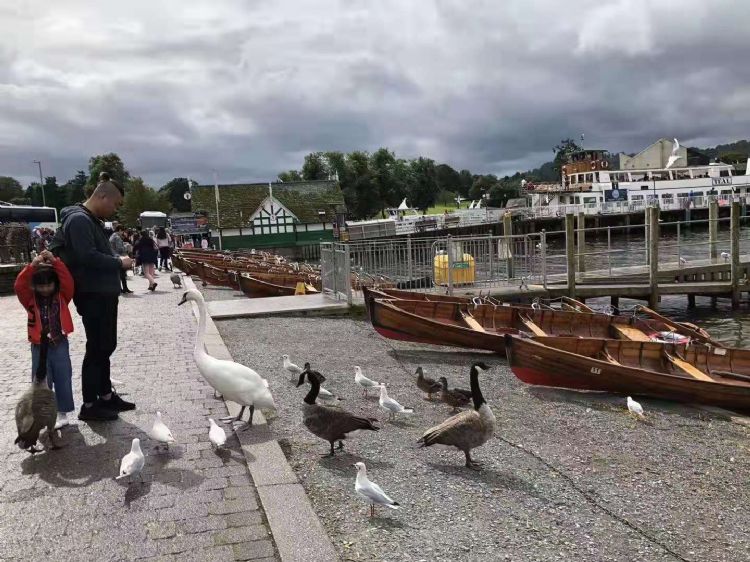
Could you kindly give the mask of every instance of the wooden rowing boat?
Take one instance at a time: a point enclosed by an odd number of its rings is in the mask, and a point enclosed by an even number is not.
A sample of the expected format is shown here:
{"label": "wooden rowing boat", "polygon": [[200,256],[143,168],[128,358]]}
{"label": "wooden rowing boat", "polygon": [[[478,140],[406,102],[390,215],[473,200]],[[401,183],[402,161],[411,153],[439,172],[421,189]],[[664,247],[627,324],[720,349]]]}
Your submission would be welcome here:
{"label": "wooden rowing boat", "polygon": [[305,284],[305,289],[306,293],[316,293],[320,291],[319,280],[306,279],[302,277],[284,276],[269,274],[252,274],[243,272],[239,274],[238,279],[240,288],[245,295],[252,298],[261,298],[275,296],[292,296],[296,294],[297,283],[301,282]]}
{"label": "wooden rowing boat", "polygon": [[617,316],[598,313],[588,313],[550,309],[541,309],[519,306],[438,301],[386,299],[376,299],[370,301],[370,321],[376,331],[385,337],[400,340],[503,352],[505,344],[504,335],[524,333],[535,336],[555,336],[608,338],[650,341],[652,334],[670,330],[668,326],[657,320],[646,319],[630,316]]}
{"label": "wooden rowing boat", "polygon": [[508,335],[504,339],[509,364],[516,377],[529,384],[575,389],[614,392],[629,395],[638,395],[684,402],[707,404],[746,412],[750,411],[750,350],[717,347],[700,344],[670,344],[651,342],[561,337],[527,338]]}

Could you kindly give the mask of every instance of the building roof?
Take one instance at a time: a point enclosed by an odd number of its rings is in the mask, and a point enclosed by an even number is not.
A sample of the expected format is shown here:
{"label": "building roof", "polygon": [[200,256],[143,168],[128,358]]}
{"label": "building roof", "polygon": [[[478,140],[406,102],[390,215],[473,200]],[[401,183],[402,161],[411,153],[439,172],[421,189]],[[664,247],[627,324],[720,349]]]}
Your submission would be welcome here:
{"label": "building roof", "polygon": [[[283,182],[271,182],[271,190],[274,198],[287,208],[303,223],[313,224],[323,222],[319,211],[325,211],[325,222],[332,222],[335,218],[336,212],[345,212],[343,194],[337,181],[319,180],[317,181]],[[249,219],[269,195],[269,183],[255,183],[253,184],[241,184],[219,185],[219,207],[221,228],[237,228],[247,226]],[[216,225],[216,208],[213,184],[192,187],[192,207],[194,211],[207,211],[209,224]]]}

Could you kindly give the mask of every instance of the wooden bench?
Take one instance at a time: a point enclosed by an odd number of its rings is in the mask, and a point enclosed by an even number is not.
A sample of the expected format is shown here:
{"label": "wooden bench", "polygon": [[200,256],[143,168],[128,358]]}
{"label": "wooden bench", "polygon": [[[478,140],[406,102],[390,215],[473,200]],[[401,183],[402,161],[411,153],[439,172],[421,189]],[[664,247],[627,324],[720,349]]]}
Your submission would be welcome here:
{"label": "wooden bench", "polygon": [[651,341],[649,337],[640,330],[629,326],[619,325],[613,323],[611,326],[619,336],[623,339],[634,341],[648,342]]}
{"label": "wooden bench", "polygon": [[548,334],[531,320],[529,317],[519,312],[519,318],[523,325],[536,336],[547,336]]}
{"label": "wooden bench", "polygon": [[670,354],[666,351],[662,352],[669,362],[678,369],[698,380],[701,380],[709,382],[715,382],[712,378],[707,375],[691,364]]}
{"label": "wooden bench", "polygon": [[465,323],[472,329],[476,331],[482,332],[486,331],[480,323],[468,312],[460,311],[461,316]]}

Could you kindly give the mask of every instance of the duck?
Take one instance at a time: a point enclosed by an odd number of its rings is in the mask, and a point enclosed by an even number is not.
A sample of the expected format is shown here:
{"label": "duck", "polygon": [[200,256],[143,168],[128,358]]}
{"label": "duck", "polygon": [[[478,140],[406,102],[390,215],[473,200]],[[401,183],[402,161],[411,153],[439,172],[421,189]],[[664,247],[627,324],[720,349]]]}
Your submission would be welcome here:
{"label": "duck", "polygon": [[170,276],[170,280],[173,284],[173,288],[177,289],[178,288],[182,288],[182,286],[180,274],[173,272]]}
{"label": "duck", "polygon": [[55,442],[55,431],[54,427],[57,420],[57,406],[54,392],[47,385],[47,364],[48,342],[46,337],[42,337],[39,362],[32,384],[20,397],[15,409],[15,417],[18,435],[14,442],[19,448],[25,450],[33,455],[41,450],[36,448],[41,431],[46,428],[52,448],[58,448]]}
{"label": "duck", "polygon": [[432,400],[432,394],[440,392],[443,386],[438,382],[431,378],[424,376],[422,367],[418,366],[415,372],[417,376],[416,383],[418,388],[428,395],[428,400]]}
{"label": "duck", "polygon": [[364,376],[362,372],[361,367],[355,365],[355,383],[363,388],[363,396],[368,396],[368,391],[372,389],[378,388],[379,389],[381,385],[376,381],[370,379]]}
{"label": "duck", "polygon": [[385,384],[381,384],[379,402],[380,408],[387,412],[389,416],[389,420],[394,418],[398,414],[413,414],[414,412],[413,408],[407,408],[403,406],[394,399],[389,396]]}
{"label": "duck", "polygon": [[[317,377],[320,383],[324,382],[326,379],[322,374],[317,371],[311,370],[309,361],[304,364],[304,370],[300,375],[296,386],[299,387],[304,383],[306,374],[308,373]],[[317,399],[322,402],[335,402],[341,399],[332,394],[332,393],[321,386],[319,390],[318,398]]]}
{"label": "duck", "polygon": [[470,376],[470,382],[472,393],[473,409],[461,412],[449,418],[440,424],[427,430],[419,441],[420,447],[427,447],[437,444],[452,446],[464,452],[465,456],[465,466],[472,469],[477,469],[482,463],[471,458],[471,450],[481,446],[489,440],[493,435],[496,423],[494,414],[482,395],[479,384],[479,372],[490,369],[484,362],[476,362],[471,365]]}
{"label": "duck", "polygon": [[[184,293],[178,306],[190,301],[196,302],[199,310],[199,320],[194,351],[194,359],[202,376],[211,387],[226,399],[235,402],[241,406],[240,412],[235,418],[231,417],[221,418],[222,422],[235,424],[235,430],[240,425],[245,424],[244,429],[251,427],[255,408],[271,410],[276,410],[276,405],[270,391],[268,381],[251,368],[233,361],[217,359],[206,352],[204,344],[207,316],[205,301],[202,295],[199,291],[192,289]],[[246,407],[250,411],[247,423],[242,419]]]}
{"label": "duck", "polygon": [[355,492],[367,501],[370,505],[370,517],[375,517],[375,505],[382,505],[391,509],[400,509],[400,504],[392,499],[384,492],[380,486],[368,479],[366,465],[361,461],[351,465],[357,469],[357,476],[355,482]]}
{"label": "duck", "polygon": [[463,389],[453,388],[455,389],[449,389],[446,377],[440,377],[441,391],[440,395],[443,402],[447,404],[453,408],[453,412],[457,411],[459,407],[467,406],[471,400],[471,392],[468,392]]}
{"label": "duck", "polygon": [[328,457],[335,457],[334,442],[339,441],[339,449],[343,449],[343,440],[347,438],[349,433],[359,430],[379,431],[380,427],[374,426],[375,418],[368,418],[355,415],[341,408],[316,403],[320,387],[320,381],[317,376],[309,372],[302,375],[307,377],[311,387],[304,399],[303,408],[303,423],[310,432],[330,443],[330,452],[323,456]]}
{"label": "duck", "polygon": [[290,382],[294,382],[298,376],[304,371],[299,366],[291,362],[288,354],[282,355],[283,365],[284,369],[291,374]]}

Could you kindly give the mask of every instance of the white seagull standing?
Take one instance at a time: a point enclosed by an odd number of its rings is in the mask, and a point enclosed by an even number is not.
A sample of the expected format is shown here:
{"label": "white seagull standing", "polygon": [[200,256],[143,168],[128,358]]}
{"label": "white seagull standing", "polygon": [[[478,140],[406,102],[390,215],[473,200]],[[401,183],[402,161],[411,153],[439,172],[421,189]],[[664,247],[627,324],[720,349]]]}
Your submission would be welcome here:
{"label": "white seagull standing", "polygon": [[168,449],[169,443],[174,443],[175,440],[171,432],[162,420],[161,412],[157,411],[153,424],[148,433],[150,438],[166,446]]}
{"label": "white seagull standing", "polygon": [[119,480],[128,476],[131,483],[133,475],[139,475],[142,483],[143,479],[141,472],[145,463],[145,458],[140,447],[140,441],[138,438],[134,438],[131,447],[131,451],[122,458],[119,475],[115,478]]}
{"label": "white seagull standing", "polygon": [[643,407],[642,408],[641,404],[634,400],[629,396],[627,398],[627,406],[630,413],[637,417],[641,419],[645,419]]}
{"label": "white seagull standing", "polygon": [[413,408],[406,408],[399,403],[394,399],[388,396],[385,383],[380,385],[380,395],[379,402],[380,408],[389,413],[389,420],[395,417],[398,413],[409,414],[415,413],[414,412]]}
{"label": "white seagull standing", "polygon": [[726,262],[729,260],[730,256],[731,255],[727,252],[721,252],[721,256],[724,260]]}
{"label": "white seagull standing", "polygon": [[223,428],[218,425],[213,419],[209,418],[210,427],[209,432],[209,439],[212,445],[216,448],[220,448],[224,446],[227,440],[226,433]]}
{"label": "white seagull standing", "polygon": [[287,354],[282,355],[283,363],[283,368],[291,374],[290,382],[295,382],[299,376],[303,371],[299,366],[291,362]]}
{"label": "white seagull standing", "polygon": [[688,260],[682,257],[679,258],[679,263],[682,267],[682,265],[686,265],[688,262]]}
{"label": "white seagull standing", "polygon": [[367,396],[368,390],[379,388],[381,387],[380,383],[372,380],[364,376],[360,367],[355,365],[355,383],[363,388],[363,396]]}
{"label": "white seagull standing", "polygon": [[680,146],[678,141],[675,137],[672,152],[668,159],[668,161],[665,168],[670,168],[677,160],[682,158],[682,156],[678,155],[678,150],[679,152]]}
{"label": "white seagull standing", "polygon": [[367,472],[365,464],[361,462],[357,462],[353,466],[357,468],[357,475],[355,483],[355,491],[370,504],[370,516],[373,517],[375,513],[375,505],[382,505],[392,509],[400,509],[400,504],[394,501],[376,484],[368,479]]}

